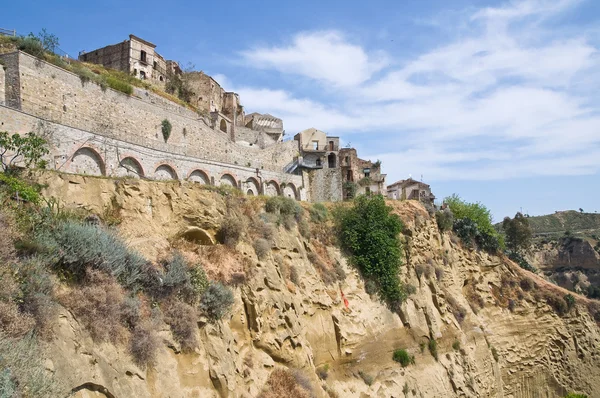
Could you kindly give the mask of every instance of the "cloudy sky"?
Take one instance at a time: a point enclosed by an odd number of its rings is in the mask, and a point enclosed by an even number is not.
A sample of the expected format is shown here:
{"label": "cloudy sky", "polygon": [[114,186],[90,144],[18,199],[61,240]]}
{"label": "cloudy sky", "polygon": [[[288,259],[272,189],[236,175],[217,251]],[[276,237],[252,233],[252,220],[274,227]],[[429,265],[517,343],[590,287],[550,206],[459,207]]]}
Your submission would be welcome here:
{"label": "cloudy sky", "polygon": [[44,27],[60,36],[62,49],[75,57],[78,52],[125,40],[130,32],[156,43],[159,53],[213,75],[228,90],[239,92],[247,111],[267,112],[282,118],[288,136],[308,127],[318,128],[359,149],[361,157],[381,160],[389,182],[412,176],[431,184],[435,194],[441,198],[455,192],[469,200],[484,202],[498,220],[521,209],[533,215],[568,209],[600,210],[600,0],[553,0],[485,1],[481,0],[301,1],[157,2],[96,2],[91,6],[68,0],[58,6],[39,1],[12,2],[1,27],[27,33]]}

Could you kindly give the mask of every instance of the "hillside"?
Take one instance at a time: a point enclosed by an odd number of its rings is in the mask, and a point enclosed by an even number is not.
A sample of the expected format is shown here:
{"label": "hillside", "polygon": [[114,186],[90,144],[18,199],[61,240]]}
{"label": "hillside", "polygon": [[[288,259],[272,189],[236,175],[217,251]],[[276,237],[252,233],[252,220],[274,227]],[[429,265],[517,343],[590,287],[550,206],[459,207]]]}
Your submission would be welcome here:
{"label": "hillside", "polygon": [[558,236],[563,235],[567,230],[573,234],[587,236],[595,235],[600,233],[600,214],[592,213],[583,213],[572,210],[567,211],[562,211],[542,216],[528,217],[529,224],[532,228],[534,235],[539,236]]}
{"label": "hillside", "polygon": [[[51,337],[43,342],[43,370],[53,375],[64,393],[73,392],[75,397],[321,397],[505,397],[524,398],[534,396],[559,397],[576,390],[596,397],[600,391],[600,330],[594,318],[600,319],[600,305],[575,294],[571,302],[562,299],[567,292],[522,269],[504,257],[465,248],[453,233],[440,233],[436,221],[419,202],[410,201],[388,202],[404,224],[401,237],[403,251],[400,277],[410,296],[399,306],[391,308],[382,302],[337,246],[330,212],[302,202],[303,211],[295,210],[296,220],[276,217],[264,198],[237,196],[233,191],[190,183],[98,178],[45,172],[36,178],[62,220],[81,212],[89,224],[101,219],[97,234],[102,237],[107,224],[152,265],[133,277],[143,279],[167,269],[158,295],[144,285],[133,296],[141,306],[136,318],[129,309],[131,298],[126,278],[115,280],[97,273],[79,283],[64,273],[55,278],[54,294],[45,290],[48,297],[56,296],[56,313],[46,320]],[[213,316],[203,295],[201,306],[185,304],[186,290],[164,291],[182,280],[170,271],[175,262],[169,259],[176,250],[191,264],[202,268],[210,280],[222,282],[232,293],[232,307],[220,317]],[[139,362],[145,357],[149,346],[154,347],[155,361]],[[392,359],[396,350],[405,350],[397,363]],[[221,244],[224,231],[229,238]],[[34,244],[27,250],[39,250]]]}

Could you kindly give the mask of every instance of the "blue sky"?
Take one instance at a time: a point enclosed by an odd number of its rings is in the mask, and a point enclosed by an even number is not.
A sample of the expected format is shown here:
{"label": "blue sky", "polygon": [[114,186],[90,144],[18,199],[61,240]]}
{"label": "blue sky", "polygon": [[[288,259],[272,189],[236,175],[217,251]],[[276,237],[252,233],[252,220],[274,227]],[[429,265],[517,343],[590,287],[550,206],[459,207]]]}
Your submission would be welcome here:
{"label": "blue sky", "polygon": [[381,159],[389,182],[412,176],[431,184],[435,194],[440,198],[456,192],[469,201],[481,201],[491,209],[497,221],[522,209],[533,215],[568,209],[600,210],[600,0],[451,1],[432,0],[392,1],[285,1],[173,2],[71,1],[52,2],[23,0],[3,5],[2,27],[24,34],[44,28],[60,37],[60,47],[70,55],[125,40],[130,32],[156,43],[158,52],[185,65],[189,63],[215,77],[228,90],[239,92],[247,111],[268,112],[282,118],[289,136],[307,127],[320,128],[359,149],[362,158]]}

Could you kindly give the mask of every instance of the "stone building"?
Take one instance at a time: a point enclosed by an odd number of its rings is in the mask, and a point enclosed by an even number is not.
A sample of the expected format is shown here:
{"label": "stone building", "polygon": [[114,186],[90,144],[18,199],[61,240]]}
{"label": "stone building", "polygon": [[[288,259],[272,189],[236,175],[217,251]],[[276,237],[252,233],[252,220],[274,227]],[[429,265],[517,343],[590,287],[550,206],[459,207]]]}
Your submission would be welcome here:
{"label": "stone building", "polygon": [[381,161],[374,162],[358,158],[356,149],[352,148],[343,148],[339,150],[339,156],[343,189],[343,198],[347,200],[352,198],[357,195],[366,194],[380,194],[386,196],[386,187],[385,182],[386,174],[381,174]]}
{"label": "stone building", "polygon": [[387,195],[389,199],[398,200],[418,200],[425,203],[434,204],[435,197],[431,191],[430,185],[424,183],[410,178],[404,180],[400,180],[392,184],[387,187]]}
{"label": "stone building", "polygon": [[298,167],[312,169],[320,169],[325,168],[330,169],[338,167],[338,163],[339,137],[327,136],[326,133],[315,128],[310,128],[300,132],[294,136],[294,140],[298,142],[299,152],[298,163]]}
{"label": "stone building", "polygon": [[282,120],[276,117],[268,114],[253,113],[245,116],[244,121],[245,127],[249,128],[256,131],[261,131],[267,134],[274,142],[278,142],[282,140],[284,135],[283,122]]}
{"label": "stone building", "polygon": [[130,33],[129,39],[117,44],[111,45],[87,52],[82,51],[78,57],[80,61],[91,63],[100,64],[106,67],[132,74],[138,78],[144,80],[148,80],[157,85],[164,87],[167,77],[167,63],[171,71],[180,71],[178,64],[174,61],[167,61],[159,54],[155,51],[156,45]]}

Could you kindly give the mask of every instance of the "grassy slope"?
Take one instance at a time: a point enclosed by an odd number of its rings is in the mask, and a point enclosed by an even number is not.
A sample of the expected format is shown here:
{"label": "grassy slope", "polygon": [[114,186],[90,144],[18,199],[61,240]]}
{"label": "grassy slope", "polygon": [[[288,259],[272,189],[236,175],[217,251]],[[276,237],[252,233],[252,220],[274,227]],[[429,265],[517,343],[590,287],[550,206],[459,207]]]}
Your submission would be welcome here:
{"label": "grassy slope", "polygon": [[533,230],[534,234],[548,234],[557,233],[561,234],[567,231],[585,235],[598,233],[600,230],[600,214],[590,213],[583,213],[572,211],[563,211],[548,215],[532,217],[528,219]]}

